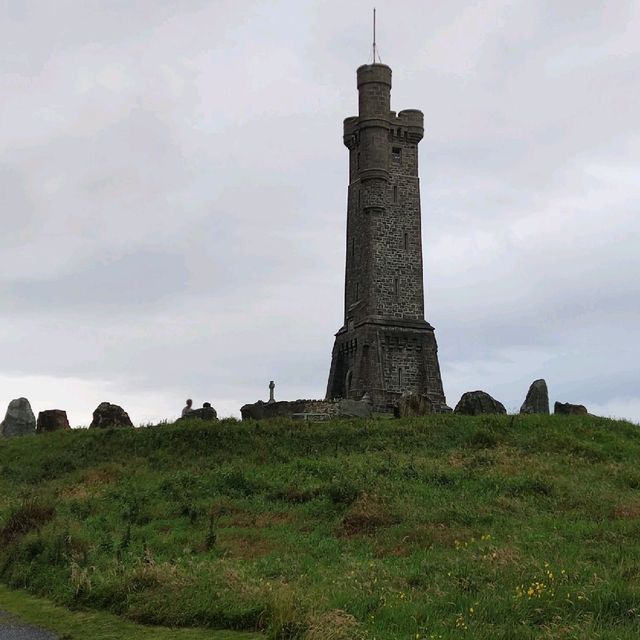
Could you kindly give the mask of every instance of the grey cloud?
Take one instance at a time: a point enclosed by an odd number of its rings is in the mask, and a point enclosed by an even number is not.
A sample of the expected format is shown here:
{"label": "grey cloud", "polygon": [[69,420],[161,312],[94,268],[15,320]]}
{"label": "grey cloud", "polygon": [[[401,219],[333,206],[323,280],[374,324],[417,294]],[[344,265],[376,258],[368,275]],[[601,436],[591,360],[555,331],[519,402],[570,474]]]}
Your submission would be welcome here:
{"label": "grey cloud", "polygon": [[[118,380],[131,393],[157,391],[168,397],[192,393],[235,407],[265,393],[265,383],[275,377],[279,397],[323,395],[333,335],[341,323],[347,166],[341,139],[342,119],[357,112],[355,69],[370,51],[367,2],[193,2],[11,3],[0,9],[0,112],[1,188],[0,374]],[[394,71],[393,108],[421,108],[428,123],[421,156],[427,318],[436,326],[445,388],[451,404],[468,388],[485,387],[511,407],[518,407],[532,378],[547,376],[554,398],[635,411],[640,379],[627,362],[638,362],[638,238],[639,100],[635,87],[640,65],[640,17],[636,2],[453,1],[424,10],[422,1],[378,2],[380,51]]]}
{"label": "grey cloud", "polygon": [[37,309],[45,308],[54,313],[60,308],[73,307],[85,312],[90,310],[104,312],[111,308],[120,309],[124,307],[144,307],[164,299],[178,296],[186,287],[189,275],[182,256],[163,253],[139,252],[134,254],[113,258],[105,256],[102,260],[83,266],[63,277],[51,280],[16,281],[8,289],[9,304],[16,307],[25,306]]}
{"label": "grey cloud", "polygon": [[0,194],[2,194],[2,202],[0,206],[0,247],[22,242],[27,237],[33,233],[32,229],[36,215],[35,206],[18,170],[6,164],[1,164],[0,169]]}

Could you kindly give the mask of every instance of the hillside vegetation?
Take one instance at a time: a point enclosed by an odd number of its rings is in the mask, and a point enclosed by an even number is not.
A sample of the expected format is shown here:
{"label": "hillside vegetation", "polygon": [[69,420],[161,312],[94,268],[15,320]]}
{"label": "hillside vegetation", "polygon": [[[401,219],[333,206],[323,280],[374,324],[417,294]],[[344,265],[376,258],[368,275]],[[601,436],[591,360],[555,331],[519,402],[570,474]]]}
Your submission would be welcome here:
{"label": "hillside vegetation", "polygon": [[418,419],[354,421],[307,424],[288,421],[241,423],[228,419],[212,426],[196,422],[131,430],[83,430],[0,441],[0,579],[10,587],[25,589],[69,608],[102,610],[145,624],[264,632],[264,638],[317,640],[518,639],[541,638],[636,640],[640,633],[640,426],[593,417],[436,415]]}

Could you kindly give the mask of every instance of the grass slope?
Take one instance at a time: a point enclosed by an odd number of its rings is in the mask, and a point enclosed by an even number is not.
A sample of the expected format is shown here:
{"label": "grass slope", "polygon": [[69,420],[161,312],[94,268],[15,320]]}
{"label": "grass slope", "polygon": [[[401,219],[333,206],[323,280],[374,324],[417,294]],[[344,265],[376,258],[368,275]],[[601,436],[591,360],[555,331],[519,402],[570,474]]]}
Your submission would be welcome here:
{"label": "grass slope", "polygon": [[[109,612],[137,623],[176,627],[261,631],[273,639],[340,640],[455,639],[595,638],[605,640],[637,639],[640,626],[640,428],[629,423],[590,417],[494,416],[472,418],[452,415],[409,420],[381,420],[303,424],[286,421],[171,425],[135,430],[79,431],[0,441],[0,578],[10,587],[26,589],[71,609]],[[95,640],[120,636],[91,634]]]}

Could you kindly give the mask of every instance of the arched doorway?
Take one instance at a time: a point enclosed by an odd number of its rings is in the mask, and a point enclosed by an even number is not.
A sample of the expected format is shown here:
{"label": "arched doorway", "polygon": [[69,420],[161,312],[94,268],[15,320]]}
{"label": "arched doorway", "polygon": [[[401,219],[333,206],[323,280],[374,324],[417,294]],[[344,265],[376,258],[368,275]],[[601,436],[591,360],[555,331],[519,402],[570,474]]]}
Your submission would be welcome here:
{"label": "arched doorway", "polygon": [[352,369],[348,369],[345,379],[345,397],[348,398],[351,390],[352,382]]}

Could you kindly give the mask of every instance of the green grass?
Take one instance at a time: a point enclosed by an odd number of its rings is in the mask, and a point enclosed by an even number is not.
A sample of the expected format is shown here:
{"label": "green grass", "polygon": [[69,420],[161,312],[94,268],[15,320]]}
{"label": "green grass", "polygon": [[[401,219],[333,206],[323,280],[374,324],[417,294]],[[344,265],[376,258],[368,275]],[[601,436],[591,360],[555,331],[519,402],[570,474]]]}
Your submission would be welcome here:
{"label": "green grass", "polygon": [[[316,424],[283,421],[239,423],[229,419],[213,426],[195,423],[132,430],[76,431],[0,441],[0,578],[7,586],[28,590],[72,611],[108,613],[135,624],[263,632],[267,639],[342,640],[454,639],[509,640],[536,638],[624,640],[639,637],[640,622],[640,426],[588,416],[503,416],[467,417],[448,415],[406,420],[345,421]],[[119,638],[95,631],[91,638]]]}
{"label": "green grass", "polygon": [[6,586],[0,586],[0,609],[16,615],[21,621],[56,632],[62,640],[84,640],[88,638],[92,640],[259,640],[260,635],[250,633],[189,629],[173,629],[145,626],[126,621],[116,616],[101,612],[73,612],[54,605],[44,599],[28,595],[23,592],[10,591]]}

